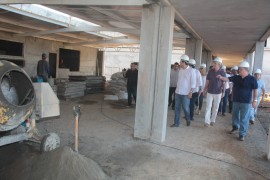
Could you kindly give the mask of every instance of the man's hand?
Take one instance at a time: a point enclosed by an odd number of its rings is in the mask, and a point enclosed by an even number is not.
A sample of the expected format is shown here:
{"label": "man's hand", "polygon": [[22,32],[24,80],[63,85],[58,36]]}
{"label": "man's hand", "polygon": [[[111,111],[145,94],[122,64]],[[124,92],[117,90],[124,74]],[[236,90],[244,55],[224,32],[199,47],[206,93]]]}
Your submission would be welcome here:
{"label": "man's hand", "polygon": [[188,95],[191,100],[192,97],[192,92],[188,92],[190,93]]}
{"label": "man's hand", "polygon": [[222,76],[221,75],[217,75],[216,78],[220,79]]}
{"label": "man's hand", "polygon": [[257,104],[257,101],[253,101],[252,103],[252,107],[255,108],[256,108]]}
{"label": "man's hand", "polygon": [[225,92],[222,92],[222,99],[225,95]]}

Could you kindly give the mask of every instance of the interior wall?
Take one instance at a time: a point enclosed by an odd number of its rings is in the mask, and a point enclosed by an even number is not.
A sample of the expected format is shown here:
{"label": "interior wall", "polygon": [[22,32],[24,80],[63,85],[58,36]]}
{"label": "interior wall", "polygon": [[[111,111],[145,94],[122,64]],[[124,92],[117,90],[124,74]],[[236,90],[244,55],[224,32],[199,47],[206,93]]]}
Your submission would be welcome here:
{"label": "interior wall", "polygon": [[[24,48],[23,52],[25,61],[25,65],[24,69],[29,75],[30,76],[36,76],[36,69],[37,63],[41,58],[41,54],[46,53],[48,57],[50,52],[51,53],[56,53],[57,55],[57,64],[59,64],[59,48],[64,48],[68,49],[79,50],[80,52],[80,73],[93,74],[93,76],[96,72],[96,65],[97,49],[95,48],[86,47],[72,46],[65,47],[63,43],[55,41],[47,40],[39,38],[31,37],[27,37],[13,36],[12,34],[8,33],[0,32],[0,39],[17,42],[21,42],[24,43]],[[58,70],[58,65],[57,68]]]}

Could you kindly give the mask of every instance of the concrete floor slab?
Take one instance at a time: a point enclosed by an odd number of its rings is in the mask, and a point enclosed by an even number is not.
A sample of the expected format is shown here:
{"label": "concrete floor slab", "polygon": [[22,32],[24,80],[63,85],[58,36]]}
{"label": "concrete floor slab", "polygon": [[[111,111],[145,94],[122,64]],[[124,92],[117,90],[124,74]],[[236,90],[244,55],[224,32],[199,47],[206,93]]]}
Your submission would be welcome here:
{"label": "concrete floor slab", "polygon": [[[249,132],[245,142],[237,141],[237,135],[233,135],[226,133],[231,129],[230,122],[230,113],[225,117],[218,116],[216,126],[207,128],[202,125],[204,125],[203,112],[200,116],[196,115],[190,127],[186,126],[183,120],[180,128],[170,128],[169,125],[173,123],[174,112],[170,109],[168,111],[168,124],[166,141],[162,144],[134,139],[133,134],[135,107],[126,108],[126,101],[103,101],[103,94],[89,95],[81,99],[66,101],[61,101],[61,117],[58,119],[40,121],[37,125],[42,133],[51,132],[55,132],[59,134],[63,145],[74,147],[74,135],[73,131],[74,123],[74,119],[72,109],[74,105],[81,104],[81,108],[82,114],[79,123],[79,152],[84,155],[96,161],[111,178],[123,180],[130,179],[160,179],[164,180],[187,179],[264,179],[270,179],[270,163],[264,159],[267,135],[259,122],[249,128]],[[0,171],[4,161],[5,165],[13,162],[14,159],[8,160],[1,155],[10,153],[7,149],[11,148],[19,154],[34,151],[30,147],[20,144],[15,144],[0,148]]]}

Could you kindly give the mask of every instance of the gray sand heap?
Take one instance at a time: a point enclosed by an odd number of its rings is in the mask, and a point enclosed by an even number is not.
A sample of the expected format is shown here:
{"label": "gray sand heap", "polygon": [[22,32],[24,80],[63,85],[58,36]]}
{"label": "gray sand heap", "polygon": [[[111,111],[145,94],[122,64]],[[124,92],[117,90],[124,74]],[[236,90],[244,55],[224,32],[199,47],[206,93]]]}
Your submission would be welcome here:
{"label": "gray sand heap", "polygon": [[63,147],[57,149],[53,151],[30,157],[25,157],[14,162],[10,167],[6,167],[0,180],[8,179],[9,180],[99,180],[108,179],[101,168],[94,161],[83,156],[75,152],[68,147]]}

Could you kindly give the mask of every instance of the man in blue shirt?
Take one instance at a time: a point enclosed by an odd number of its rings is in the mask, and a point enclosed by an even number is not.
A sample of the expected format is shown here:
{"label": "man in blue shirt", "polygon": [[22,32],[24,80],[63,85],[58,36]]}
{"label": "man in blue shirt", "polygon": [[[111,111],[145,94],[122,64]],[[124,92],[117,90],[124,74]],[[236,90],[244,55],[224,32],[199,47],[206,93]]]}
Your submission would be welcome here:
{"label": "man in blue shirt", "polygon": [[264,101],[265,91],[265,83],[261,78],[261,70],[259,69],[257,69],[254,74],[255,79],[257,80],[258,88],[257,104],[257,106],[256,107],[251,109],[250,122],[250,124],[254,124],[256,113],[257,115],[257,109],[260,103],[260,99],[261,93],[262,91],[262,101]]}
{"label": "man in blue shirt", "polygon": [[[232,120],[232,124],[233,130],[232,128],[231,135],[239,130],[239,140],[244,141],[244,139],[247,133],[249,122],[251,106],[254,108],[257,106],[257,92],[258,86],[257,82],[255,78],[249,74],[249,63],[246,61],[242,61],[239,66],[239,75],[237,75],[227,78],[228,77],[223,77],[219,75],[216,77],[224,81],[228,81],[228,80],[234,83],[233,90],[233,105]],[[252,99],[252,93],[255,98]]]}

